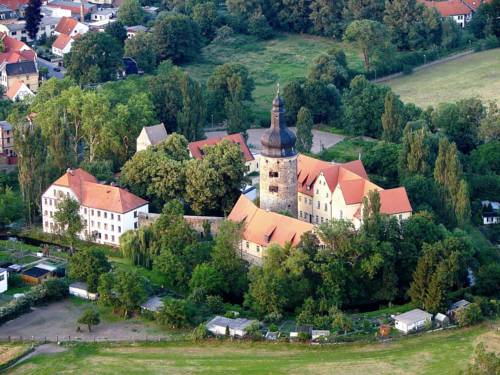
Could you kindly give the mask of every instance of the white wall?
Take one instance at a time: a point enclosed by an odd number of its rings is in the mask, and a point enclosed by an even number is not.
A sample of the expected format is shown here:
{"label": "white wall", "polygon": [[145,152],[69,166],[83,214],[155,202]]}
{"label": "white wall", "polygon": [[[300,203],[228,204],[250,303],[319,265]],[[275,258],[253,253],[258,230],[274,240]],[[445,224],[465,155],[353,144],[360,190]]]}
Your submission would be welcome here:
{"label": "white wall", "polygon": [[8,287],[8,273],[6,270],[0,273],[0,293],[7,291]]}

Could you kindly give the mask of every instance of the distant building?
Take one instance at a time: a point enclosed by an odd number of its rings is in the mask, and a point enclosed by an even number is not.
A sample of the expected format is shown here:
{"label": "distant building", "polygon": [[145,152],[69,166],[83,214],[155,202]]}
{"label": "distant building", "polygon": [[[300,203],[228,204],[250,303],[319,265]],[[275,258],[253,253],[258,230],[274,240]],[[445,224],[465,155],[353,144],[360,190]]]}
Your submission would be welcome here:
{"label": "distant building", "polygon": [[24,82],[25,81],[19,81],[19,80],[14,82],[8,90],[5,95],[7,98],[13,102],[22,101],[27,98],[32,97],[35,95],[28,87]]}
{"label": "distant building", "polygon": [[86,2],[76,2],[64,0],[52,0],[45,5],[48,7],[57,10],[63,10],[70,11],[72,17],[82,22],[87,18],[88,19],[92,13],[96,11],[97,8],[96,5]]}
{"label": "distant building", "polygon": [[7,269],[3,268],[0,268],[0,293],[2,293],[8,290],[8,273]]}
{"label": "distant building", "polygon": [[241,133],[224,136],[210,138],[203,140],[192,142],[188,144],[189,153],[192,158],[201,159],[204,157],[204,148],[213,146],[225,140],[238,145],[244,158],[246,167],[246,172],[249,173],[258,171],[258,162],[250,150],[245,140],[245,139]]}
{"label": "distant building", "polygon": [[80,238],[98,243],[114,246],[119,245],[119,239],[123,233],[129,230],[137,229],[139,213],[148,213],[149,209],[148,202],[121,188],[115,186],[100,184],[94,176],[81,169],[69,170],[49,186],[42,196],[43,231],[49,233],[56,233],[57,229],[54,219],[54,214],[57,210],[58,202],[65,197],[70,197],[78,201],[80,205],[80,213],[85,227],[79,235]]}
{"label": "distant building", "polygon": [[284,245],[288,242],[294,246],[298,245],[303,234],[315,230],[313,225],[288,216],[264,210],[258,207],[251,201],[243,195],[241,195],[228,217],[229,220],[243,224],[243,228],[242,239],[240,245],[241,256],[250,263],[260,265],[267,254],[266,250],[272,244]]}
{"label": "distant building", "polygon": [[311,333],[311,339],[314,340],[324,339],[329,337],[331,333],[330,332],[329,330],[312,330]]}
{"label": "distant building", "polygon": [[434,320],[438,326],[439,325],[441,327],[445,327],[450,323],[450,319],[445,314],[439,313],[435,315]]}
{"label": "distant building", "polygon": [[81,282],[76,282],[69,285],[69,294],[77,297],[93,301],[98,299],[98,295],[97,293],[89,292],[87,283]]}
{"label": "distant building", "polygon": [[[4,19],[11,19],[24,17],[24,12],[27,6],[28,2],[28,0],[0,0],[0,4],[4,7],[4,12],[5,18],[1,18]],[[9,9],[10,11],[15,13],[15,16],[14,16],[6,11],[6,9]]]}
{"label": "distant building", "polygon": [[242,318],[233,319],[220,316],[215,316],[212,320],[208,322],[206,326],[207,330],[211,332],[217,336],[224,336],[227,332],[232,337],[244,337],[246,334],[246,329],[256,322],[255,320],[251,320]]}
{"label": "distant building", "polygon": [[35,61],[27,60],[14,62],[3,62],[0,66],[0,83],[5,89],[8,92],[13,85],[19,85],[19,82],[23,82],[32,92],[36,92],[39,85],[39,74],[37,65]]}
{"label": "distant building", "polygon": [[395,328],[404,333],[407,333],[420,330],[424,328],[428,324],[432,321],[432,314],[429,313],[420,309],[415,309],[399,315],[394,317],[395,323]]}
{"label": "distant building", "polygon": [[0,154],[8,156],[16,156],[14,145],[14,141],[13,130],[12,126],[9,122],[5,121],[0,121]]}
{"label": "distant building", "polygon": [[[0,24],[0,31],[20,41],[26,41],[31,42],[32,40],[28,33],[26,29],[26,20],[10,20],[4,22]],[[40,22],[38,31],[36,37],[37,40],[43,37],[51,37],[54,33],[55,28],[60,18],[48,16],[44,16]]]}
{"label": "distant building", "polygon": [[166,139],[168,135],[164,125],[163,123],[153,126],[143,127],[136,142],[137,142],[136,148],[137,152],[145,150],[150,146],[154,147]]}
{"label": "distant building", "polygon": [[473,9],[466,4],[465,1],[459,0],[432,1],[431,1],[422,0],[424,1],[420,1],[428,8],[433,8],[440,14],[442,18],[448,18],[452,19],[459,25],[464,28],[471,19],[473,14]]}
{"label": "distant building", "polygon": [[134,37],[138,32],[145,32],[148,30],[145,26],[141,25],[137,25],[133,26],[127,26],[126,29],[127,33],[127,37],[130,38]]}
{"label": "distant building", "polygon": [[34,285],[43,283],[45,281],[53,276],[52,272],[44,268],[41,268],[36,266],[26,270],[21,273],[21,279],[27,283],[30,284]]}
{"label": "distant building", "polygon": [[471,304],[469,301],[462,299],[450,305],[449,310],[448,308],[447,315],[453,320],[457,319],[456,318],[456,313],[466,308]]}
{"label": "distant building", "polygon": [[500,224],[500,202],[497,202],[485,200],[481,202],[482,206],[482,212],[483,224],[485,225]]}
{"label": "distant building", "polygon": [[148,300],[140,306],[143,312],[147,311],[153,313],[157,313],[161,310],[164,305],[163,299],[158,296],[154,296]]}
{"label": "distant building", "polygon": [[52,46],[52,53],[57,56],[62,57],[66,54],[70,52],[73,44],[76,39],[89,31],[89,26],[86,25],[78,21],[73,18],[67,17],[62,17],[57,25],[55,30],[55,34],[57,37]]}
{"label": "distant building", "polygon": [[117,9],[115,8],[102,8],[95,10],[91,15],[91,20],[94,21],[109,21],[115,18],[117,14]]}

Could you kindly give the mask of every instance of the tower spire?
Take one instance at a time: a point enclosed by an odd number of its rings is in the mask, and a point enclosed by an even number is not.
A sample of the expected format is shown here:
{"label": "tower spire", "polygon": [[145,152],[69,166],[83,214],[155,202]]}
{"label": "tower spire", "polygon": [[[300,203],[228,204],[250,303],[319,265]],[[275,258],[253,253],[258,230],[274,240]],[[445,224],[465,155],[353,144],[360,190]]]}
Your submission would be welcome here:
{"label": "tower spire", "polygon": [[280,84],[278,81],[277,86],[277,96],[281,95],[280,94]]}

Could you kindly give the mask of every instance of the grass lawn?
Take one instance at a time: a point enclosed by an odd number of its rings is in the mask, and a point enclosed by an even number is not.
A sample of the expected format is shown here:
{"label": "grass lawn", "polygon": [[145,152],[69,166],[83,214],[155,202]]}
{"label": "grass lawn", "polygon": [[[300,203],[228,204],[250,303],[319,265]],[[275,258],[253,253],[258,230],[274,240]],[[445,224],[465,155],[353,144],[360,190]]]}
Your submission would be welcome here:
{"label": "grass lawn", "polygon": [[403,76],[383,83],[390,86],[401,98],[405,102],[411,102],[423,107],[430,105],[434,106],[441,102],[451,102],[470,97],[477,96],[486,101],[496,100],[500,104],[500,48],[477,53],[456,60],[441,64],[419,71],[407,76]]}
{"label": "grass lawn", "polygon": [[88,374],[114,374],[118,373],[137,374],[184,374],[188,373],[221,374],[235,373],[244,374],[456,374],[465,369],[477,343],[483,340],[489,350],[500,350],[500,335],[495,328],[484,325],[468,329],[447,331],[406,338],[396,341],[383,344],[352,344],[333,346],[320,346],[234,342],[230,343],[214,341],[194,344],[189,342],[143,344],[129,345],[79,344],[69,348],[68,352],[33,357],[11,370],[11,374],[44,374],[65,373]]}
{"label": "grass lawn", "polygon": [[15,343],[17,344],[0,344],[0,366],[4,365],[12,361],[27,352],[30,348],[29,344]]}
{"label": "grass lawn", "polygon": [[307,76],[308,66],[315,56],[335,46],[339,46],[345,50],[350,68],[359,70],[363,69],[363,63],[361,58],[351,46],[342,44],[331,39],[307,35],[293,34],[283,34],[265,42],[249,35],[238,35],[222,41],[213,43],[203,48],[200,58],[184,67],[193,78],[205,82],[216,67],[227,62],[234,62],[243,64],[248,68],[255,82],[256,87],[253,94],[255,101],[254,109],[258,118],[268,119],[272,99],[276,91],[276,85],[278,81],[283,86],[292,79]]}
{"label": "grass lawn", "polygon": [[9,251],[27,251],[35,253],[41,251],[41,247],[31,245],[18,241],[0,240],[0,250]]}
{"label": "grass lawn", "polygon": [[357,137],[343,140],[334,146],[325,150],[314,156],[322,160],[329,161],[342,162],[346,162],[358,159],[360,153],[364,153],[368,149],[375,145],[375,141],[370,141],[364,140],[361,138]]}

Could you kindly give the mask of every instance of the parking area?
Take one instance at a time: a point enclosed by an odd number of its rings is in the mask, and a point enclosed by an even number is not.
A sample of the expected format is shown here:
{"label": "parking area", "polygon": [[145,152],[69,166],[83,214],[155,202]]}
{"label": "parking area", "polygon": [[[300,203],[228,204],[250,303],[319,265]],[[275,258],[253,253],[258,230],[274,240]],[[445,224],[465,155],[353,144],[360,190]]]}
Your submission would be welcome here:
{"label": "parking area", "polygon": [[[313,140],[312,153],[318,153],[325,149],[329,148],[342,141],[345,137],[342,135],[335,134],[323,131],[317,130],[313,130]],[[258,129],[250,129],[247,131],[248,135],[248,139],[247,143],[251,150],[258,153],[261,149],[260,139],[266,128],[260,128]],[[211,132],[206,132],[207,138],[212,138],[226,135],[227,133],[224,131],[213,131]],[[290,130],[296,133],[296,128],[291,126]]]}

